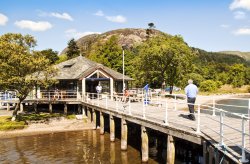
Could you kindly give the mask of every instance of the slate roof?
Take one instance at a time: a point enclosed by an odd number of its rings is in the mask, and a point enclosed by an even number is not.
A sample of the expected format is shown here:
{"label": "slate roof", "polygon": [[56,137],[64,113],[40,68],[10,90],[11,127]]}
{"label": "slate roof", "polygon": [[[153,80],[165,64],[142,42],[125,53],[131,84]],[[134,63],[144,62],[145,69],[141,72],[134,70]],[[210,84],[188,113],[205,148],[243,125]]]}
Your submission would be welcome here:
{"label": "slate roof", "polygon": [[[61,63],[57,64],[56,67],[58,70],[57,74],[55,77],[55,78],[60,80],[64,79],[65,80],[72,79],[76,79],[81,80],[81,79],[86,77],[92,73],[96,70],[100,70],[107,74],[107,75],[111,77],[115,80],[122,80],[123,76],[122,74],[111,69],[103,65],[90,60],[82,56],[78,56],[78,57],[71,59]],[[128,81],[133,80],[133,79],[127,76],[124,76],[124,80]]]}

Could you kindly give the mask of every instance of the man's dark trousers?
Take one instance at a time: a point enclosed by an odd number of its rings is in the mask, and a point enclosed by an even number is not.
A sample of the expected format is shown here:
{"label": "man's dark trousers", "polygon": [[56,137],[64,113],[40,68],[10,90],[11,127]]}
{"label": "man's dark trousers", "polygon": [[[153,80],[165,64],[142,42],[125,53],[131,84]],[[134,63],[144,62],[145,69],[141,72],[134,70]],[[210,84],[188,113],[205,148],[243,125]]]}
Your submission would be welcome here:
{"label": "man's dark trousers", "polygon": [[195,119],[194,112],[194,105],[193,105],[195,102],[196,98],[194,97],[188,97],[188,99],[187,100],[189,109],[190,115],[189,115],[191,119]]}

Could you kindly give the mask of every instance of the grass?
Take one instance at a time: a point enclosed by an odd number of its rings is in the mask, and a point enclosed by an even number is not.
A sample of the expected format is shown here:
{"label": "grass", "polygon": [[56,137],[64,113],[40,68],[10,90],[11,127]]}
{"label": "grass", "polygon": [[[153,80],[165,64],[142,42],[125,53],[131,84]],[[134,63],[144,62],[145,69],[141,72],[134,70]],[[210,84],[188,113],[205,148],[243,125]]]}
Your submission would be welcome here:
{"label": "grass", "polygon": [[1,116],[0,119],[0,131],[5,131],[9,130],[22,129],[26,127],[26,125],[25,121],[11,121],[11,117],[9,116]]}
{"label": "grass", "polygon": [[75,119],[75,115],[68,115],[66,116],[62,114],[56,113],[51,114],[47,113],[42,113],[38,114],[33,113],[29,114],[20,114],[16,117],[16,121],[11,121],[12,116],[0,116],[0,131],[5,131],[19,129],[23,129],[27,126],[27,122],[32,121],[40,121],[44,120],[46,121],[50,119],[51,118],[57,118],[64,117],[68,119]]}

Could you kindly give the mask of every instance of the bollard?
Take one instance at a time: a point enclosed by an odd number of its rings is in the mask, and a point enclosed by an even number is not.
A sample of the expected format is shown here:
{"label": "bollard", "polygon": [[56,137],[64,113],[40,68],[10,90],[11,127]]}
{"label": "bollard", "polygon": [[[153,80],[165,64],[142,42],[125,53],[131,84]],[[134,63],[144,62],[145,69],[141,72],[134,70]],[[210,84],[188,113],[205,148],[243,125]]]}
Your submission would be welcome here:
{"label": "bollard", "polygon": [[197,119],[197,128],[196,133],[200,133],[200,104],[198,104],[198,108]]}
{"label": "bollard", "polygon": [[242,148],[242,153],[240,161],[242,163],[248,163],[248,159],[246,159],[245,148],[246,148],[245,139],[245,132],[246,134],[245,125],[245,119],[243,115],[242,117],[242,145],[241,150]]}

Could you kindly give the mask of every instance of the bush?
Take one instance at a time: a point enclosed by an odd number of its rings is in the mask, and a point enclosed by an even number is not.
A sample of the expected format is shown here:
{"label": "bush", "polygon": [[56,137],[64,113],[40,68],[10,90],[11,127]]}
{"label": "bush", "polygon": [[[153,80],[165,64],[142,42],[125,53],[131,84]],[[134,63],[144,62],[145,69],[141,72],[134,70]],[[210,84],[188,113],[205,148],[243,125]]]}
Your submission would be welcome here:
{"label": "bush", "polygon": [[250,93],[250,87],[249,85],[247,89],[248,93]]}
{"label": "bush", "polygon": [[3,131],[10,130],[21,129],[25,128],[26,123],[23,121],[11,121],[11,117],[7,116],[4,116],[0,117],[0,130]]}
{"label": "bush", "polygon": [[211,80],[207,80],[200,83],[200,90],[205,92],[209,92],[214,91],[218,89],[218,85],[215,81]]}
{"label": "bush", "polygon": [[66,118],[69,119],[76,119],[76,116],[73,114],[69,115],[67,115]]}

